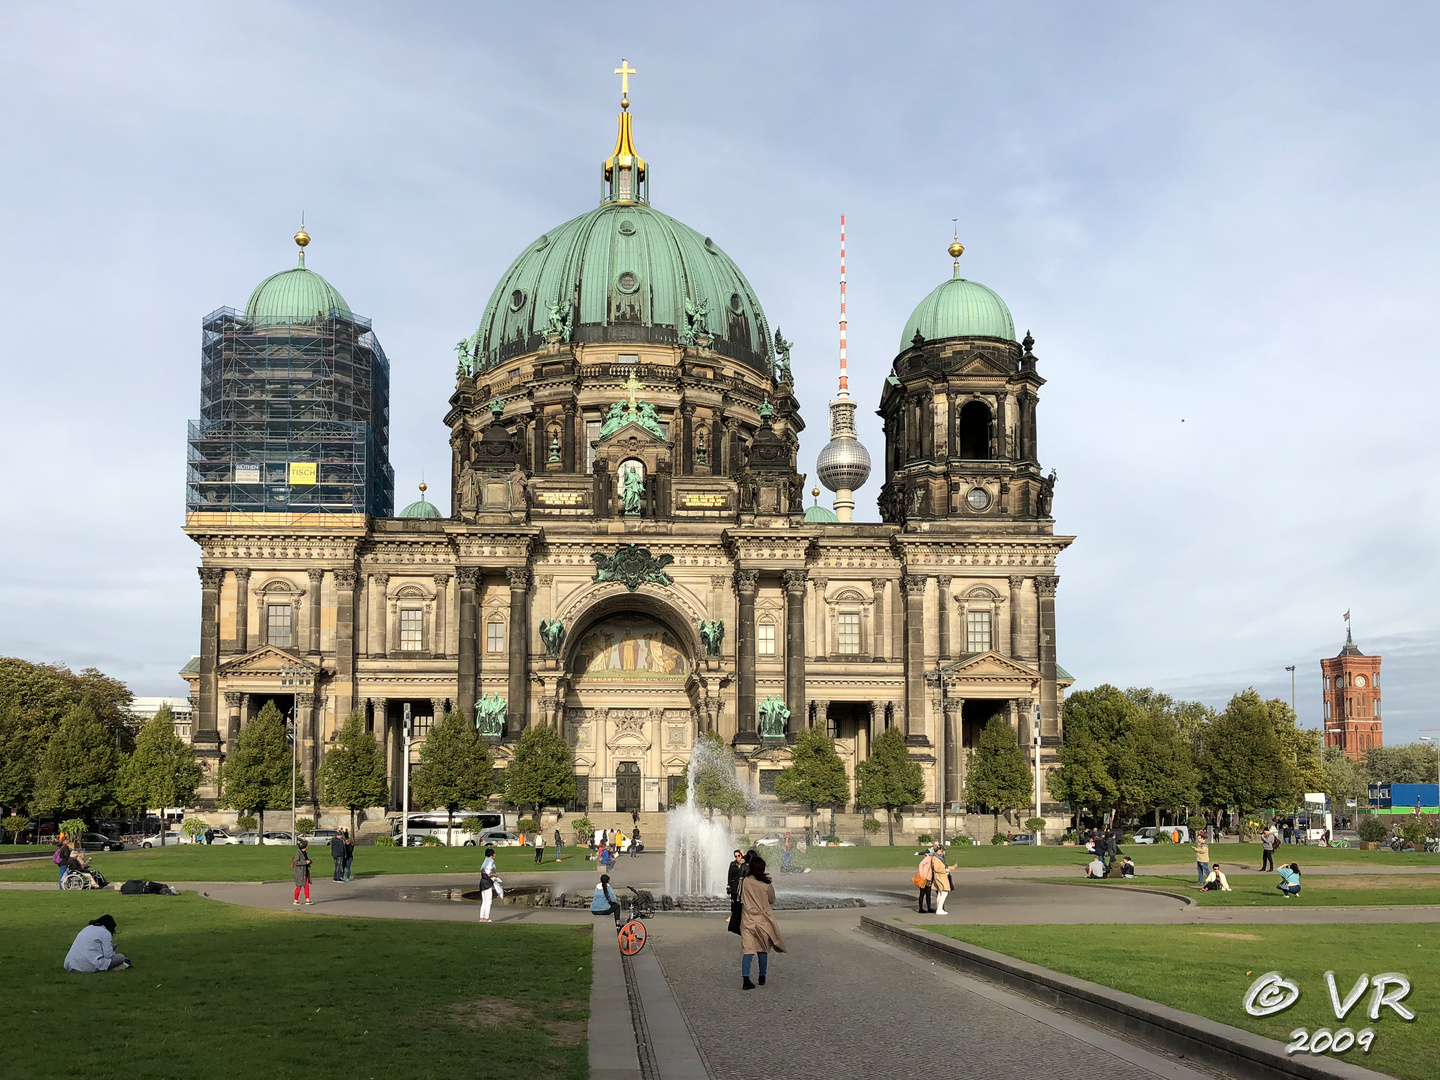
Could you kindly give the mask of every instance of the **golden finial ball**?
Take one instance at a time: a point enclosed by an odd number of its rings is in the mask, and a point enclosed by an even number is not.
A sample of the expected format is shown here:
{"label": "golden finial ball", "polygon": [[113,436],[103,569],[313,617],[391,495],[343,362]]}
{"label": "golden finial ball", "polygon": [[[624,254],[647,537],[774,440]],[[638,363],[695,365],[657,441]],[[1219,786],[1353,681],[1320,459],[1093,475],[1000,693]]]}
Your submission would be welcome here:
{"label": "golden finial ball", "polygon": [[306,247],[310,241],[310,237],[303,226],[297,232],[294,237],[296,244],[302,249]]}
{"label": "golden finial ball", "polygon": [[418,486],[420,491],[422,495],[429,489],[426,483],[421,481]]}
{"label": "golden finial ball", "polygon": [[817,485],[817,487],[812,488],[812,496],[818,498],[820,494],[820,489]]}
{"label": "golden finial ball", "polygon": [[948,247],[948,252],[952,258],[957,259],[964,253],[964,246],[957,239]]}
{"label": "golden finial ball", "polygon": [[630,103],[628,96],[622,95],[621,106],[623,110],[628,110]]}

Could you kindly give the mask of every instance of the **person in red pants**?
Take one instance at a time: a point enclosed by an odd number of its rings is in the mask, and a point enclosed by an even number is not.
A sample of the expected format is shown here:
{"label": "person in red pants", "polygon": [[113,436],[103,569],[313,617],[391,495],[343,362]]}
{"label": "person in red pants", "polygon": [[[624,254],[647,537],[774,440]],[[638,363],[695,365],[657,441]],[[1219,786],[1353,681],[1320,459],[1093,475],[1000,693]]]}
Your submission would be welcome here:
{"label": "person in red pants", "polygon": [[311,859],[307,851],[308,841],[302,838],[298,842],[297,850],[291,861],[294,874],[294,882],[295,886],[293,904],[298,906],[300,902],[300,896],[303,887],[306,906],[311,904],[310,891],[310,875]]}

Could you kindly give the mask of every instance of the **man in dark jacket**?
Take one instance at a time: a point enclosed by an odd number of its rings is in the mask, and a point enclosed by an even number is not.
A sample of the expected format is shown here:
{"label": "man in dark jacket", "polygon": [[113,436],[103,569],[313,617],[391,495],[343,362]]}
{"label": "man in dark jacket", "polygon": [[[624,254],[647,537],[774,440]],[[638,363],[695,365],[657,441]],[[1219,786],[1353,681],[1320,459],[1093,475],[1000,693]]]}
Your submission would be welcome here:
{"label": "man in dark jacket", "polygon": [[343,836],[339,832],[329,840],[329,848],[334,864],[333,880],[338,882],[343,880],[346,844]]}

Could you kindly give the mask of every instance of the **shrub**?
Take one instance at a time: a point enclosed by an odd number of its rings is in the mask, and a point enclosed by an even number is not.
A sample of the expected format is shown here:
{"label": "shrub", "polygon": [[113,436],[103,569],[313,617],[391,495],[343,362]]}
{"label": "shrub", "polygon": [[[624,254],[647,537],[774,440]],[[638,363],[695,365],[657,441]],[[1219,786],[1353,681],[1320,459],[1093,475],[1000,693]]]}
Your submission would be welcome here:
{"label": "shrub", "polygon": [[316,827],[316,823],[312,818],[305,817],[296,819],[295,824],[295,831],[302,836],[308,836],[313,834]]}
{"label": "shrub", "polygon": [[951,838],[951,846],[975,846],[978,842],[970,835],[957,835]]}
{"label": "shrub", "polygon": [[255,831],[259,825],[257,820],[254,816],[246,815],[237,818],[236,825],[239,830],[244,831]]}
{"label": "shrub", "polygon": [[472,835],[478,835],[483,829],[483,825],[482,820],[478,818],[468,818],[463,821],[460,827],[462,832]]}
{"label": "shrub", "polygon": [[432,847],[441,846],[440,838],[432,834],[423,837],[421,846],[426,847]]}
{"label": "shrub", "polygon": [[374,842],[374,847],[393,847],[397,846],[393,836],[387,835],[383,835],[376,838]]}
{"label": "shrub", "polygon": [[1192,836],[1198,836],[1202,830],[1206,827],[1207,823],[1203,816],[1195,815],[1187,818],[1187,824],[1191,832]]}
{"label": "shrub", "polygon": [[588,817],[583,816],[571,823],[576,845],[583,845],[589,841],[594,832],[594,826]]}
{"label": "shrub", "polygon": [[0,827],[12,834],[12,842],[19,844],[19,834],[28,828],[31,819],[22,815],[10,815],[0,822]]}
{"label": "shrub", "polygon": [[748,851],[752,846],[752,841],[750,837],[746,836],[738,836],[735,840],[735,846],[743,851]]}
{"label": "shrub", "polygon": [[934,838],[932,834],[926,833],[922,833],[917,838],[917,842],[921,844],[930,844],[934,842]]}
{"label": "shrub", "polygon": [[862,831],[867,835],[872,836],[879,833],[883,827],[881,823],[878,819],[871,817],[866,817],[862,823]]}
{"label": "shrub", "polygon": [[522,818],[517,823],[517,832],[528,834],[539,831],[540,827],[539,822],[532,818]]}
{"label": "shrub", "polygon": [[990,843],[994,846],[997,846],[1005,844],[1006,840],[1003,834],[997,833],[991,837]]}
{"label": "shrub", "polygon": [[1388,834],[1387,826],[1376,816],[1368,815],[1360,819],[1357,832],[1361,841],[1368,843],[1376,843],[1385,839]]}
{"label": "shrub", "polygon": [[1034,833],[1042,833],[1046,827],[1046,819],[1039,817],[1033,817],[1026,820],[1025,824],[1027,829]]}
{"label": "shrub", "polygon": [[75,818],[62,821],[59,826],[59,831],[71,838],[77,838],[87,831],[87,826],[83,819]]}
{"label": "shrub", "polygon": [[1408,842],[1414,846],[1416,850],[1423,850],[1428,830],[1426,821],[1420,817],[1411,817],[1400,830],[1400,835]]}
{"label": "shrub", "polygon": [[1157,829],[1154,837],[1155,843],[1159,844],[1163,843],[1168,844],[1173,842],[1171,829]]}

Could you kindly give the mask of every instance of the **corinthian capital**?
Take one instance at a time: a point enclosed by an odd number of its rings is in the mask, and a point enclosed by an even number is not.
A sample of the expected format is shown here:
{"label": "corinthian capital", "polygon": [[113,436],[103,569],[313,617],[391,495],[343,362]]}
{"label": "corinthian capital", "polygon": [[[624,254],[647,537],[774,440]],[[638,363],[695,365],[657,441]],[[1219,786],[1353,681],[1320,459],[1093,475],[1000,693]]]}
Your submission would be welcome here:
{"label": "corinthian capital", "polygon": [[787,592],[794,594],[803,594],[807,578],[807,570],[789,570],[782,573],[782,582]]}
{"label": "corinthian capital", "polygon": [[474,590],[478,585],[481,571],[479,567],[467,566],[457,567],[456,575],[459,586],[462,590]]}
{"label": "corinthian capital", "polygon": [[735,588],[740,592],[748,592],[752,593],[756,590],[758,582],[758,572],[753,570],[736,570],[734,576]]}
{"label": "corinthian capital", "polygon": [[914,574],[906,574],[904,578],[904,584],[907,594],[914,596],[920,596],[924,594],[928,579],[928,575]]}
{"label": "corinthian capital", "polygon": [[506,573],[509,586],[512,592],[528,590],[530,579],[530,569],[523,567],[506,568]]}
{"label": "corinthian capital", "polygon": [[357,570],[352,568],[336,569],[334,572],[336,584],[338,590],[353,590],[356,586],[358,578]]}
{"label": "corinthian capital", "polygon": [[1035,581],[1038,596],[1054,598],[1058,585],[1058,576],[1050,576],[1036,576]]}
{"label": "corinthian capital", "polygon": [[197,567],[203,590],[219,589],[223,584],[226,571],[222,567]]}

